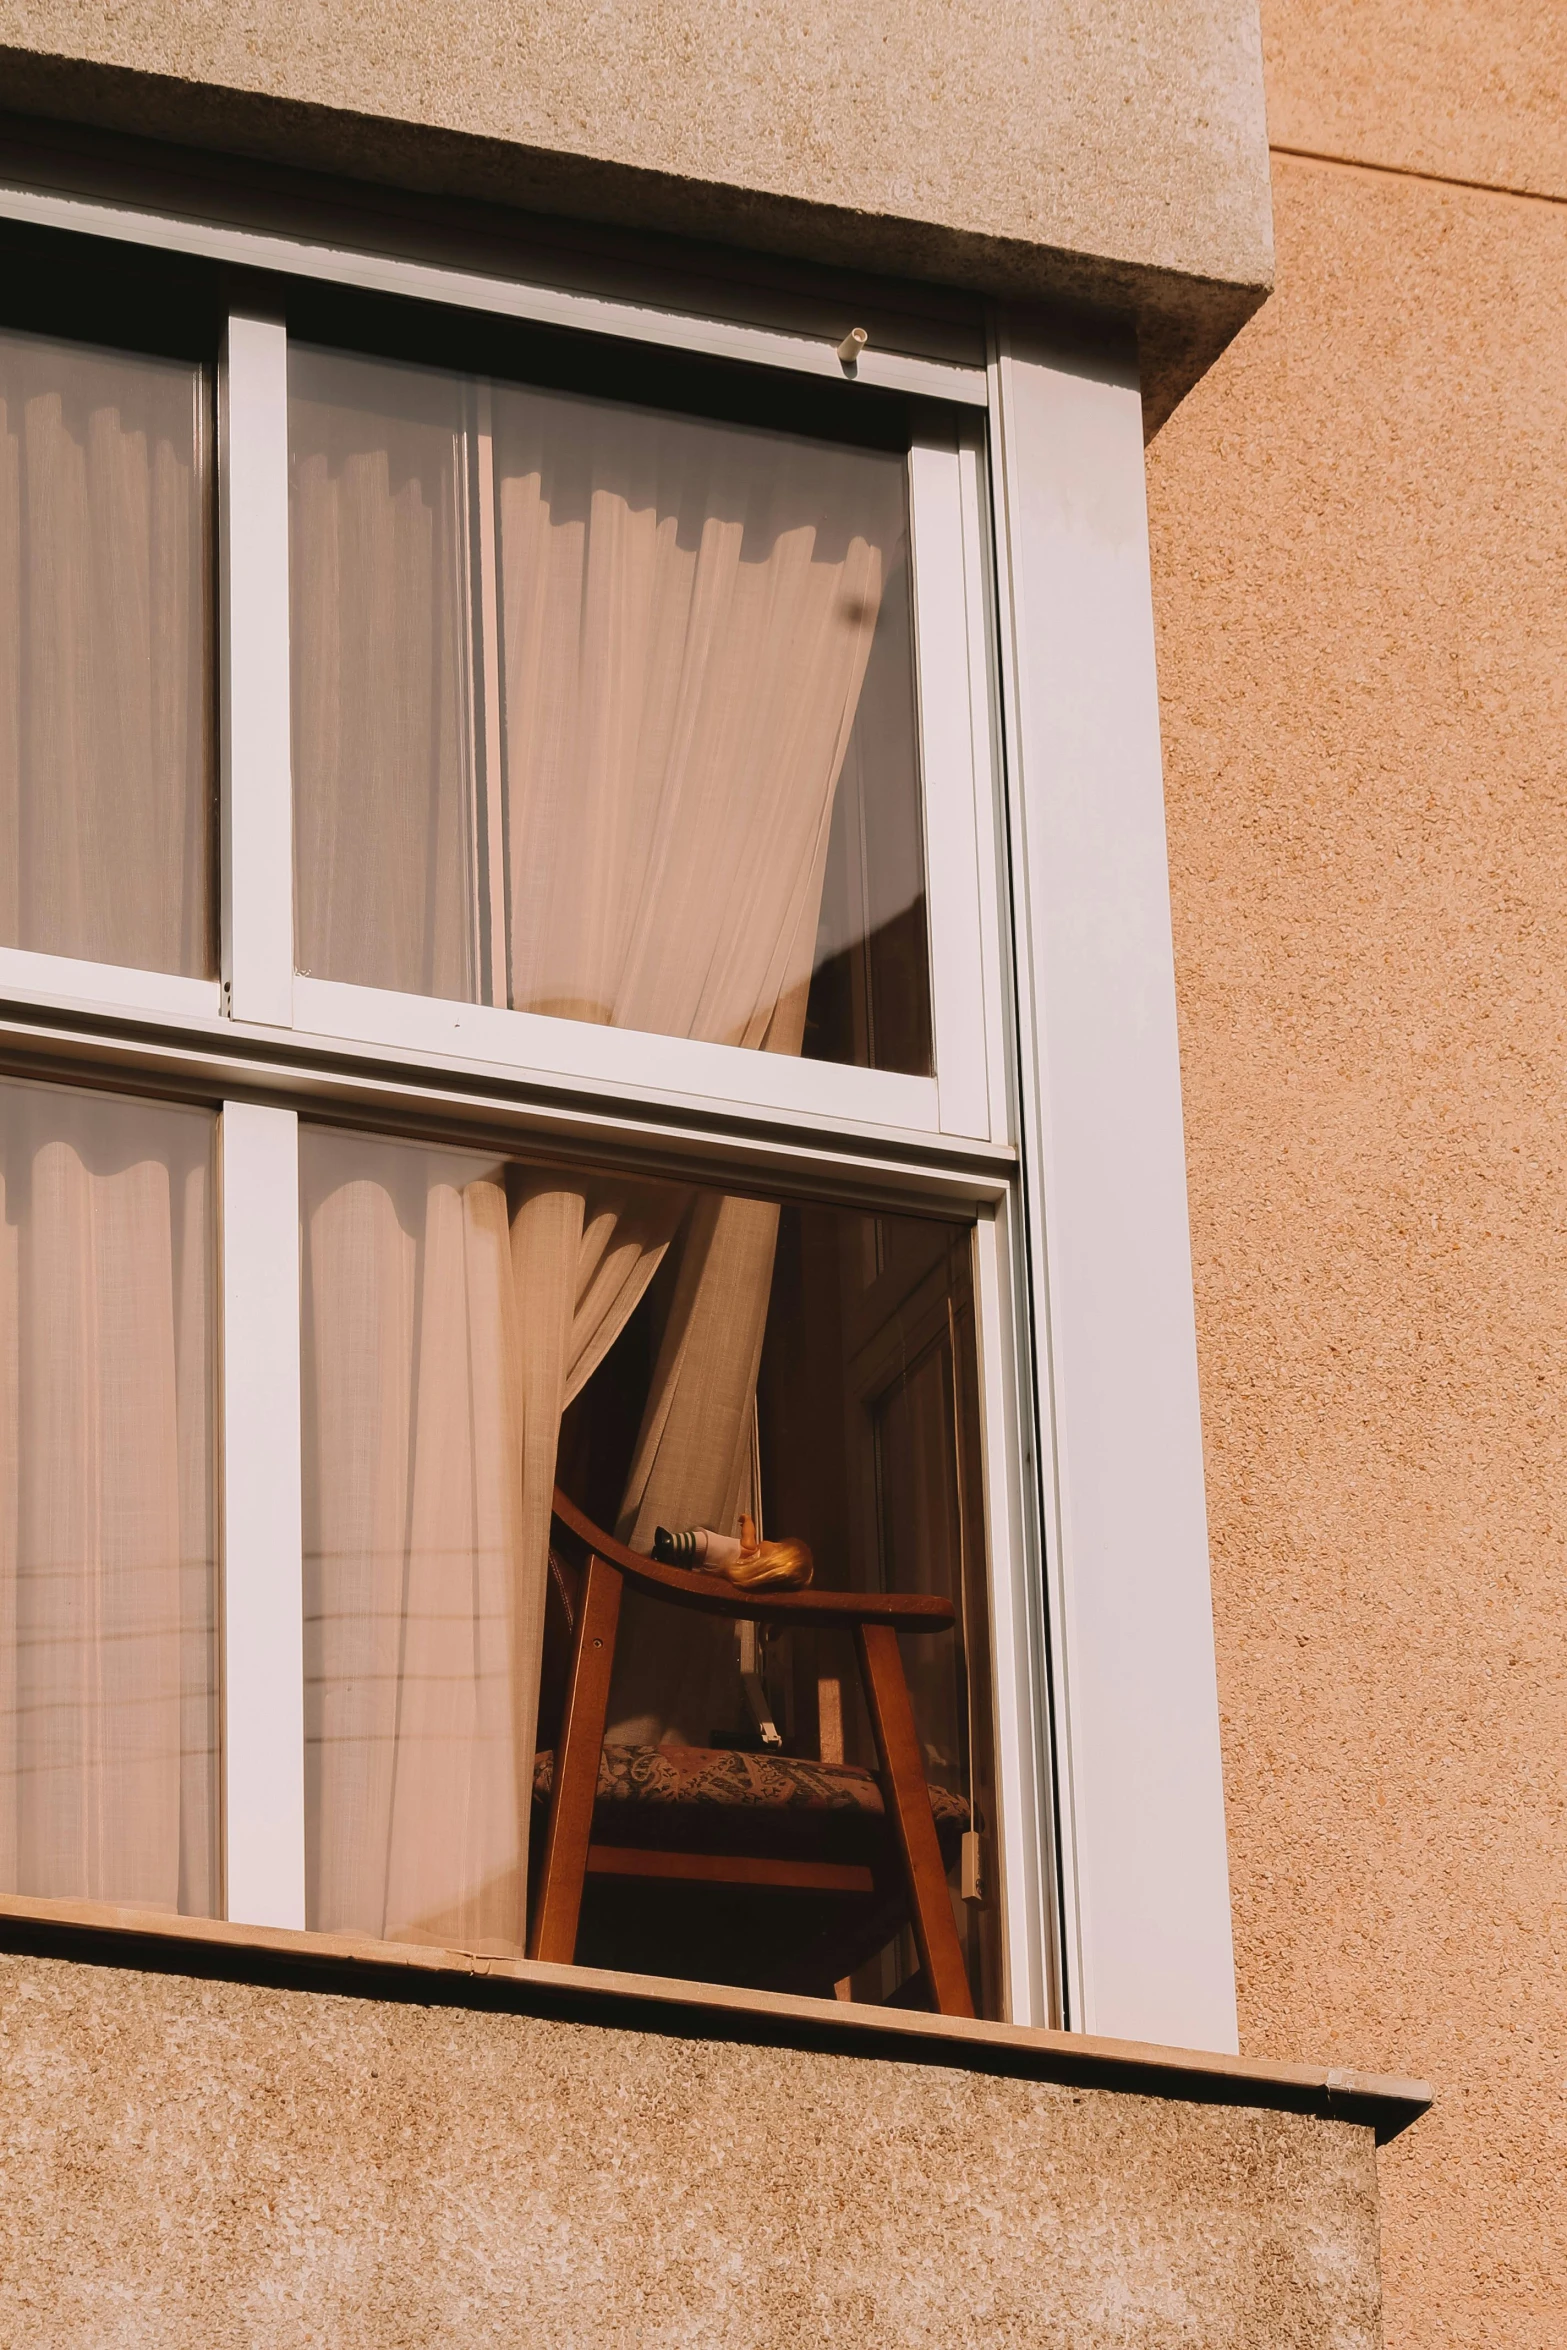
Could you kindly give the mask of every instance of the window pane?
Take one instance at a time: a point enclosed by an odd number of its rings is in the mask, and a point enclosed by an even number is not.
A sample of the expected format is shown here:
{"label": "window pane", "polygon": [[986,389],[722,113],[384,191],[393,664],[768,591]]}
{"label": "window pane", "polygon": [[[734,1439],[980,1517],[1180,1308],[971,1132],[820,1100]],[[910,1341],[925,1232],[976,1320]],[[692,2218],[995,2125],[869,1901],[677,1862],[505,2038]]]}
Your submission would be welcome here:
{"label": "window pane", "polygon": [[[550,1524],[555,1480],[609,1533],[647,1553],[661,1528],[734,1534],[748,1515],[766,1537],[808,1542],[821,1588],[933,1592],[953,1602],[956,1628],[902,1643],[920,1741],[954,1887],[962,1829],[992,1819],[983,1512],[980,1508],[969,1234],[948,1224],[738,1198],[695,1187],[522,1166],[482,1156],[307,1130],[302,1140],[305,1300],[307,1727],[311,1925],[504,1953],[525,1947],[571,1658],[582,1559]],[[821,1991],[852,1975],[855,1997],[889,1998],[916,1965],[888,1863],[873,1736],[850,1635],[792,1628],[758,1644],[753,1628],[626,1591],[605,1729],[605,1790],[615,1845],[761,1837],[764,1851],[879,1869],[877,1901],[590,1877],[576,1954],[581,1962]],[[958,1907],[976,1997],[997,2012],[994,1912]],[[766,1799],[725,1814],[738,1786]]]}
{"label": "window pane", "polygon": [[205,378],[194,365],[0,330],[0,893],[0,944],[198,977],[214,971],[211,869],[213,858],[208,496],[204,460]]}
{"label": "window pane", "polygon": [[212,1118],[201,1112],[0,1079],[0,1888],[27,1895],[89,1898],[206,1916],[219,1908],[213,1499]]}
{"label": "window pane", "polygon": [[469,1001],[479,1000],[476,924],[473,751],[463,467],[464,389],[458,378],[292,349],[290,353],[292,671],[297,879],[297,937],[301,967],[317,976]]}
{"label": "window pane", "polygon": [[297,347],[291,352],[292,552],[300,963],[316,975],[729,1044],[919,1071],[930,1068],[930,1019],[907,560],[906,467],[901,457]]}
{"label": "window pane", "polygon": [[527,1690],[518,1666],[529,1636],[519,1567],[516,1482],[519,1440],[504,1168],[480,1158],[305,1131],[301,1139],[302,1196],[307,1853],[308,1925],[504,1952],[522,1947],[526,1819],[518,1810]]}

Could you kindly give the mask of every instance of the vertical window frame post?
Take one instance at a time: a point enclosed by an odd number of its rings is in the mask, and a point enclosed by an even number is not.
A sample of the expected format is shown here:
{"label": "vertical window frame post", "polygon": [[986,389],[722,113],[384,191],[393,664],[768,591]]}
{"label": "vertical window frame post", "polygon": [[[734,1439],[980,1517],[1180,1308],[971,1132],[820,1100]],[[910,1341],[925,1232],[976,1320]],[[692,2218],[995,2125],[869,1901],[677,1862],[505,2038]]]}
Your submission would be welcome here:
{"label": "vertical window frame post", "polygon": [[287,331],[280,318],[235,308],[227,319],[219,370],[218,428],[221,796],[221,969],[225,1008],[235,1020],[286,1028],[293,1025],[293,858],[289,644],[289,508]]}
{"label": "vertical window frame post", "polygon": [[988,1140],[992,1132],[990,1065],[995,1019],[984,959],[984,883],[978,823],[979,785],[973,717],[972,606],[977,583],[971,579],[965,495],[970,488],[955,440],[928,430],[915,435],[909,457],[909,503],[934,1056],[942,1133]]}
{"label": "vertical window frame post", "polygon": [[223,1736],[226,1914],[234,1923],[302,1929],[305,1925],[305,1803],[298,1115],[289,1109],[226,1101],[218,1127],[221,1194]]}
{"label": "vertical window frame post", "polygon": [[1205,1500],[1139,383],[1134,355],[1070,343],[1022,314],[993,321],[992,391],[1019,1034],[1020,1117],[1050,1617],[1065,2020],[1071,2029],[1158,2044],[1233,2052],[1237,2020]]}
{"label": "vertical window frame post", "polygon": [[1060,2020],[1060,1957],[1054,1855],[1055,1822],[1049,1793],[1052,1767],[1043,1591],[1035,1523],[1026,1501],[1034,1472],[1035,1448],[1030,1441],[1026,1357],[1019,1341],[1026,1281],[1017,1199],[1010,1188],[975,1224],[976,1352],[980,1399],[982,1468],[990,1566],[989,1602],[997,1809],[991,1840],[1001,1908],[1007,2021],[1049,2027]]}

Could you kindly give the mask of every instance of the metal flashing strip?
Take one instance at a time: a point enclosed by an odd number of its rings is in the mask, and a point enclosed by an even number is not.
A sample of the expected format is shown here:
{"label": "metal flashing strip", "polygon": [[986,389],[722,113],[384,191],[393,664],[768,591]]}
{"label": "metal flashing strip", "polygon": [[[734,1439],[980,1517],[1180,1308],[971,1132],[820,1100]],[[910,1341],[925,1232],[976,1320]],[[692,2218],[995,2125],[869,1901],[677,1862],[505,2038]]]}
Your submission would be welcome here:
{"label": "metal flashing strip", "polygon": [[636,2029],[833,2047],[847,2056],[930,2062],[1068,2086],[1180,2101],[1280,2110],[1370,2128],[1382,2145],[1418,2119],[1435,2102],[1433,2089],[1422,2080],[1120,2041],[1043,2028],[940,2016],[798,1996],[278,1928],[259,1928],[94,1903],[0,1896],[0,1950],[81,1959],[90,1963],[153,1966],[164,1972],[219,1972],[238,1980],[333,1974],[339,1987],[366,1996],[427,1997],[508,1994],[508,2004]]}
{"label": "metal flashing strip", "polygon": [[276,274],[311,279],[688,352],[980,408],[988,405],[988,379],[984,368],[867,348],[849,371],[831,340],[559,287],[548,282],[404,259],[391,252],[297,237],[30,186],[13,176],[0,189],[0,218],[146,246]]}

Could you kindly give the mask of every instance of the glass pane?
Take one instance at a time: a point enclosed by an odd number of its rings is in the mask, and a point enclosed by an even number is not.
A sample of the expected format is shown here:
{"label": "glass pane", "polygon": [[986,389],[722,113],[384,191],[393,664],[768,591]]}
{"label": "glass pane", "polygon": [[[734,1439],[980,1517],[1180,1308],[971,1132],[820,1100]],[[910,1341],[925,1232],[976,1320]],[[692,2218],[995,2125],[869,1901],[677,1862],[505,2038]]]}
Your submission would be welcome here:
{"label": "glass pane", "polygon": [[204,1112],[0,1079],[0,1889],[26,1895],[86,1898],[203,1916],[219,1911],[213,1376],[212,1118]]}
{"label": "glass pane", "polygon": [[[308,1129],[302,1139],[310,1924],[506,1954],[525,1948],[574,1643],[584,1555],[550,1513],[556,1480],[596,1523],[638,1552],[691,1532],[808,1544],[819,1588],[933,1593],[952,1602],[954,1625],[902,1643],[914,1714],[976,2000],[999,2012],[995,1909],[956,1901],[961,1839],[971,1821],[983,1843],[993,1815],[984,1526],[980,1500],[970,1236],[949,1224],[739,1198],[695,1187],[521,1165],[476,1155]],[[626,1590],[605,1725],[598,1840],[621,1850],[745,1852],[873,1873],[856,1892],[590,1875],[575,1954],[583,1963],[882,1998],[904,1989],[916,1965],[877,1777],[877,1751],[850,1634],[791,1627],[762,1638],[753,1623],[671,1606]]]}
{"label": "glass pane", "polygon": [[518,1815],[518,1739],[526,1708],[518,1681],[516,1419],[505,1168],[481,1158],[303,1130],[302,1139],[307,1918],[310,1927],[510,1952],[521,1948],[525,1820]]}
{"label": "glass pane", "polygon": [[215,970],[211,876],[213,845],[208,487],[205,468],[205,381],[200,367],[0,330],[0,853],[0,944],[199,977]]}
{"label": "glass pane", "polygon": [[926,1075],[933,1069],[924,859],[917,782],[911,588],[906,546],[901,546],[889,572],[834,805],[803,1050],[806,1057]]}
{"label": "glass pane", "polygon": [[464,453],[465,387],[454,377],[290,348],[291,512],[291,649],[296,820],[297,936],[301,967],[317,976],[463,1000],[480,1000],[476,926],[473,750]]}
{"label": "glass pane", "polygon": [[902,457],[298,347],[291,351],[293,644],[300,960],[315,975],[728,1044],[914,1071],[930,1069],[928,975]]}

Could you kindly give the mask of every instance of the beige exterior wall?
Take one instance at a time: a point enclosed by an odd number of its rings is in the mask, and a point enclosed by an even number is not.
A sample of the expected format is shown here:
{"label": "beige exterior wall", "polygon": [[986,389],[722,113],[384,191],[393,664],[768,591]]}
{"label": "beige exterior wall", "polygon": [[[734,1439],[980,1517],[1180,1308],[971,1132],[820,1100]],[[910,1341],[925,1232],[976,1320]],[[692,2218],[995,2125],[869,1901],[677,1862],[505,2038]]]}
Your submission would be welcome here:
{"label": "beige exterior wall", "polygon": [[[1281,290],[1154,441],[1150,464],[1193,1220],[1244,2047],[1433,2076],[1441,2104],[1382,2158],[1388,2350],[1553,2350],[1562,2333],[1567,1749],[1562,1491],[1567,826],[1559,780],[1567,705],[1567,34],[1560,9],[1487,0],[1275,0],[1266,19]],[[67,2344],[310,2339],[466,2342],[525,2318],[553,2342],[649,2342],[648,2309],[674,2306],[673,2340],[1338,2345],[1375,2341],[1365,2134],[1327,2123],[1081,2093],[950,2071],[20,1960],[0,1963],[12,2034],[12,2329]],[[336,169],[1016,293],[1087,294],[1140,310],[1162,404],[1257,300],[1270,268],[1246,8],[1228,1],[798,13],[628,9],[601,43],[579,9],[5,7],[6,103]],[[541,2142],[570,2149],[541,2186],[521,2164]],[[687,2225],[734,2254],[698,2274]]]}
{"label": "beige exterior wall", "polygon": [[483,2006],[427,2004],[12,1956],[0,1958],[0,2052],[6,2080],[0,2162],[0,2340],[61,2350],[295,2350],[462,2350],[537,2342],[561,2350],[957,2350],[1378,2350],[1373,2133],[1352,2122],[1063,2086],[923,2062],[611,2027]]}
{"label": "beige exterior wall", "polygon": [[1264,0],[1269,128],[1276,145],[1560,198],[1567,176],[1567,13],[1553,0]]}
{"label": "beige exterior wall", "polygon": [[[1243,2049],[1407,2066],[1439,2084],[1437,2110],[1383,2156],[1387,2350],[1555,2350],[1567,2311],[1566,1703],[1562,1392],[1567,1373],[1567,803],[1567,73],[1567,16],[1550,5],[1275,5],[1266,17],[1274,136],[1354,164],[1275,158],[1279,292],[1150,449],[1168,804]],[[1537,190],[1533,199],[1396,174],[1380,165]]]}

